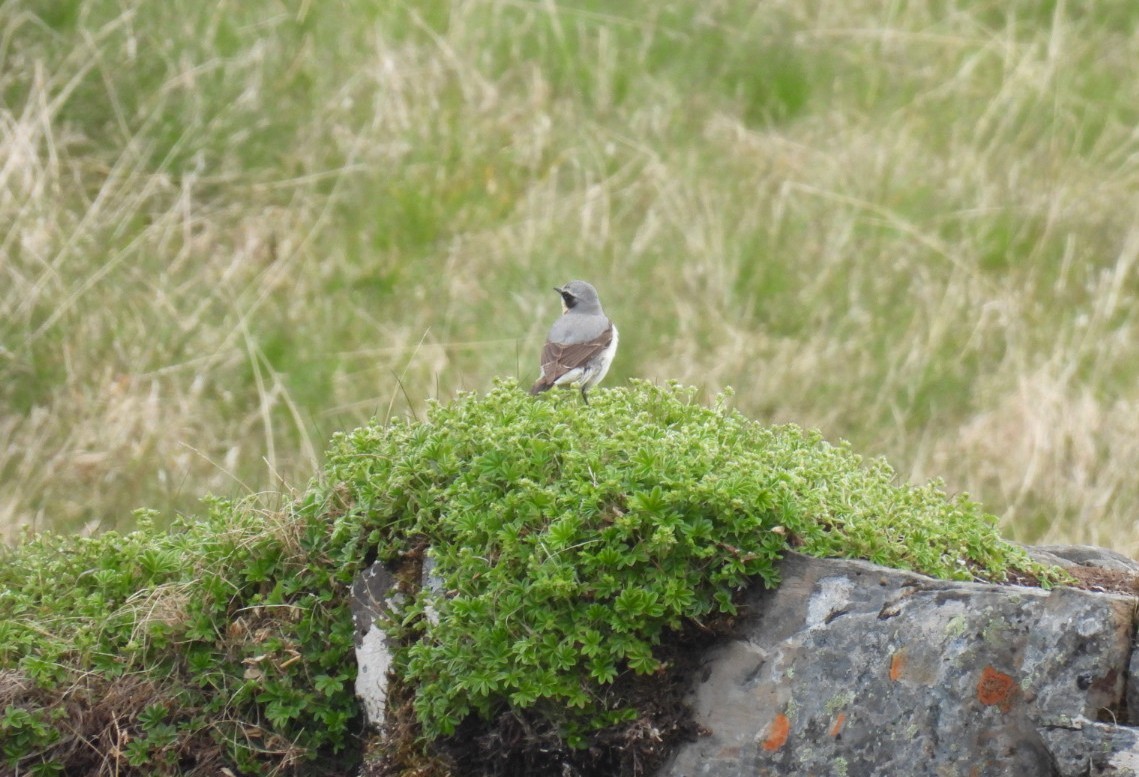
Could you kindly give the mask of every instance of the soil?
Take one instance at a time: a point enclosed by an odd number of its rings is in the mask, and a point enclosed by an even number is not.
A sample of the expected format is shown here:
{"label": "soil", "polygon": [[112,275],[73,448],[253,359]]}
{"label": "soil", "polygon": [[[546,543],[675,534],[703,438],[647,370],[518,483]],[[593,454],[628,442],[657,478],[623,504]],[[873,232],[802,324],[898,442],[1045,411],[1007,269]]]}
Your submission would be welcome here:
{"label": "soil", "polygon": [[[1070,587],[1095,592],[1117,594],[1139,597],[1139,572],[1127,571],[1080,565],[1066,565],[1062,568],[1075,580],[1064,584]],[[1040,580],[1027,572],[1011,571],[1008,577],[1007,583],[1032,587],[1040,587]]]}
{"label": "soil", "polygon": [[1077,580],[1073,587],[1091,591],[1120,594],[1139,597],[1139,573],[1085,566],[1073,566],[1065,569]]}

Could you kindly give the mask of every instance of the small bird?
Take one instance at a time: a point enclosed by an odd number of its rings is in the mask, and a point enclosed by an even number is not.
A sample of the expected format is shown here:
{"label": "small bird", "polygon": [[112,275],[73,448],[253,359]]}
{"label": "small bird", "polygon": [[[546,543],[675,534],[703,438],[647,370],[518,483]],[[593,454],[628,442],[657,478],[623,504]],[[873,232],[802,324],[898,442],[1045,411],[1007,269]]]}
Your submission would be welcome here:
{"label": "small bird", "polygon": [[554,289],[562,296],[563,314],[552,326],[541,355],[541,375],[529,391],[536,395],[555,386],[579,385],[583,399],[588,406],[587,391],[602,380],[608,371],[618,346],[618,332],[616,327],[603,311],[596,289],[586,281],[574,280]]}

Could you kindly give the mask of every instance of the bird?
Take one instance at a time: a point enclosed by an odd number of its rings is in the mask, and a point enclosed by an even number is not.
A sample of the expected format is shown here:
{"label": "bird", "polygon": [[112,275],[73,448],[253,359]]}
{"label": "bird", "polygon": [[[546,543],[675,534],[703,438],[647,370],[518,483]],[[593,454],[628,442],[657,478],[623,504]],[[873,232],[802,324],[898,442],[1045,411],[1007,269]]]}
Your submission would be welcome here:
{"label": "bird", "polygon": [[552,325],[541,356],[541,375],[531,388],[530,394],[535,395],[557,386],[579,385],[583,402],[588,405],[587,391],[604,378],[612,362],[618,346],[618,329],[604,312],[596,290],[589,282],[573,280],[560,287],[553,287],[562,297],[563,313]]}

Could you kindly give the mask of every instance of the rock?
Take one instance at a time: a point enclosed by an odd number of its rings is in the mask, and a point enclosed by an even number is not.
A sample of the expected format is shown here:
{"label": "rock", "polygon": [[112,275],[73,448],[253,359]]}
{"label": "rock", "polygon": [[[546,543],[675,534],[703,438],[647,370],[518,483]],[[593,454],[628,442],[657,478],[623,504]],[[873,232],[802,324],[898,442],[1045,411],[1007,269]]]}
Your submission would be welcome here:
{"label": "rock", "polygon": [[[668,777],[742,777],[816,775],[859,777],[907,775],[1139,777],[1139,729],[1128,724],[1127,710],[1139,711],[1139,651],[1132,651],[1137,597],[1120,593],[947,582],[858,561],[816,559],[791,553],[782,562],[780,587],[750,592],[732,637],[710,648],[693,683],[691,702],[697,722],[709,735],[681,746],[659,774]],[[378,563],[358,577],[352,588],[359,669],[357,688],[372,723],[382,722],[391,652],[376,620],[402,605],[391,572]],[[1031,549],[1040,560],[1120,578],[1139,575],[1139,564],[1101,549],[1078,547]],[[420,583],[438,589],[427,557]],[[1124,585],[1107,587],[1108,592],[1136,590]]]}
{"label": "rock", "polygon": [[1044,563],[1065,567],[1079,566],[1096,568],[1139,574],[1139,562],[1109,549],[1084,545],[1043,545],[1039,546],[1029,546],[1025,548],[1033,558]]}
{"label": "rock", "polygon": [[[1080,582],[1081,587],[1095,591],[1105,591],[1139,596],[1139,562],[1109,549],[1083,545],[1026,546],[1026,550],[1037,561],[1063,567]],[[1125,707],[1130,713],[1132,722],[1139,723],[1139,651],[1133,651],[1125,683]]]}
{"label": "rock", "polygon": [[1063,723],[1057,722],[1044,724],[1048,743],[1059,762],[1070,764],[1086,764],[1081,771],[1066,771],[1061,774],[1129,776],[1139,774],[1139,729],[1127,726],[1077,719]]}
{"label": "rock", "polygon": [[668,777],[741,777],[813,775],[978,775],[1139,776],[1138,730],[1112,719],[1123,710],[1124,680],[1129,671],[1136,598],[1060,587],[1055,590],[941,581],[860,561],[821,560],[790,553],[782,564],[782,583],[776,590],[751,592],[732,638],[709,650],[700,675],[693,680],[692,705],[697,721],[710,735],[682,746],[659,774]]}
{"label": "rock", "polygon": [[351,606],[355,631],[355,642],[358,670],[355,689],[363,704],[369,722],[377,725],[382,722],[386,706],[388,675],[392,659],[392,653],[385,633],[377,624],[378,620],[401,604],[404,597],[394,592],[395,577],[382,563],[377,562],[356,577],[351,588]]}
{"label": "rock", "polygon": [[[355,648],[358,670],[355,689],[364,706],[369,724],[377,727],[383,722],[386,705],[389,672],[392,661],[392,652],[387,636],[379,624],[382,619],[396,613],[406,602],[406,596],[395,591],[396,577],[382,562],[377,561],[355,578],[351,590],[351,606],[355,631]],[[435,562],[429,555],[423,561],[419,584],[437,596],[443,596],[442,580],[433,574]],[[426,614],[429,620],[436,622],[438,617],[434,607],[428,604]]]}

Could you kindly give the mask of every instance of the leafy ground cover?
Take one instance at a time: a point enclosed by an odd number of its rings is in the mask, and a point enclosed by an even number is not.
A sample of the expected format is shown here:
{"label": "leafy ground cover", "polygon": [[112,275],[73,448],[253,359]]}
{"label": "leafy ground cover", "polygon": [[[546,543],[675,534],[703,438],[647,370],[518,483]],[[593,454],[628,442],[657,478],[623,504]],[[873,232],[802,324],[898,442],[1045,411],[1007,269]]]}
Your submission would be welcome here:
{"label": "leafy ground cover", "polygon": [[153,775],[218,774],[226,767],[243,774],[285,773],[339,774],[358,757],[360,721],[354,693],[353,633],[344,588],[351,578],[351,565],[327,555],[332,548],[327,517],[314,505],[294,507],[282,513],[218,501],[206,516],[165,529],[155,528],[144,515],[139,528],[127,534],[110,532],[91,538],[45,534],[0,553],[0,754],[4,769],[23,775]]}
{"label": "leafy ground cover", "polygon": [[[375,557],[403,569],[432,559],[440,589],[409,587],[410,603],[386,626],[399,641],[396,660],[406,740],[388,751],[388,774],[432,764],[443,775],[460,744],[502,737],[501,719],[512,721],[520,760],[538,769],[551,752],[611,775],[645,765],[616,754],[666,753],[660,737],[684,734],[676,710],[637,704],[676,684],[685,638],[713,633],[735,613],[734,595],[748,584],[777,585],[776,560],[788,546],[816,555],[857,557],[946,578],[1004,580],[1011,574],[1045,575],[1020,548],[999,538],[994,519],[968,498],[947,496],[938,484],[909,486],[882,460],[867,460],[796,426],[764,426],[731,409],[726,396],[710,407],[698,401],[696,389],[640,383],[598,392],[588,408],[570,391],[535,400],[509,379],[487,393],[429,405],[423,419],[370,424],[334,437],[322,476],[290,504],[274,510],[216,501],[206,515],[163,530],[144,516],[139,530],[90,538],[44,534],[4,551],[0,566],[0,737],[6,766],[28,774],[211,774],[223,767],[250,774],[335,772],[358,760],[362,722],[354,692],[353,624],[347,604],[348,582]],[[658,740],[629,747],[652,730]]]}

